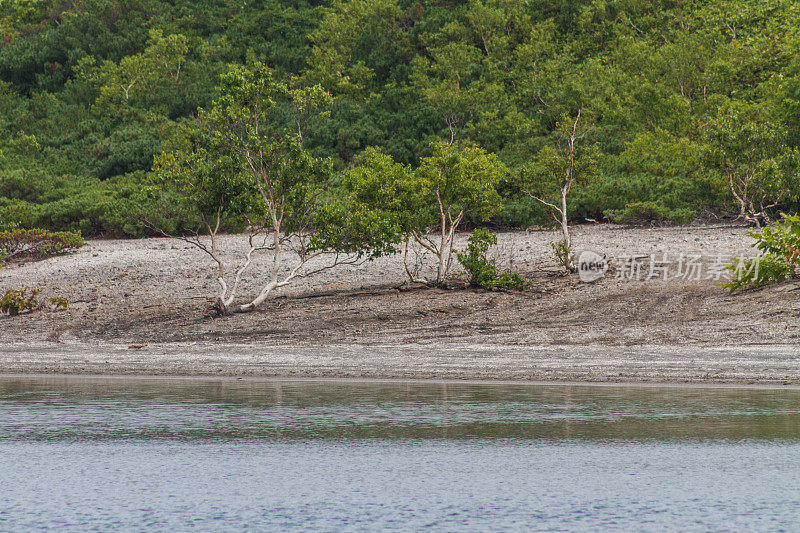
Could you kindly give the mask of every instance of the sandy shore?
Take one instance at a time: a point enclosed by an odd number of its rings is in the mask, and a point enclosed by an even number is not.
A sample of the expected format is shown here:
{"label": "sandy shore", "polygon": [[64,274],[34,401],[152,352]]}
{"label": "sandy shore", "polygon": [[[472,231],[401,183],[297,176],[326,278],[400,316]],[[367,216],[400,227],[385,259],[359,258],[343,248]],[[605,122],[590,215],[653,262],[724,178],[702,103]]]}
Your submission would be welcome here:
{"label": "sandy shore", "polygon": [[[400,257],[385,258],[356,267],[341,267],[295,285],[256,312],[213,319],[208,308],[216,286],[207,258],[187,244],[170,240],[92,241],[77,254],[0,269],[0,291],[25,285],[43,287],[42,295],[65,297],[73,303],[66,311],[41,311],[16,317],[0,317],[0,373],[37,373],[259,376],[673,382],[800,383],[800,292],[794,282],[731,296],[707,276],[721,258],[752,253],[743,227],[699,227],[632,229],[601,225],[575,227],[575,248],[599,251],[621,265],[625,255],[644,256],[641,279],[618,278],[613,271],[592,285],[558,275],[548,250],[553,231],[502,233],[496,252],[498,262],[524,274],[533,284],[525,293],[491,293],[475,290],[397,290],[404,276]],[[702,272],[699,280],[677,277],[680,256],[699,256]],[[649,279],[649,256],[670,262],[666,281],[661,274]],[[222,244],[232,259],[241,249],[241,238],[229,235]],[[245,293],[258,290],[257,266],[245,280]]]}
{"label": "sandy shore", "polygon": [[3,373],[16,374],[164,375],[185,376],[245,376],[311,378],[420,379],[527,381],[703,383],[797,384],[800,373],[800,346],[752,346],[731,348],[678,346],[645,346],[612,348],[601,346],[527,346],[451,344],[440,346],[410,345],[330,345],[310,347],[261,347],[250,344],[217,344],[213,346],[181,343],[148,346],[138,350],[132,350],[123,345],[105,344],[91,345],[83,343],[61,344],[14,344],[3,348],[1,361]]}

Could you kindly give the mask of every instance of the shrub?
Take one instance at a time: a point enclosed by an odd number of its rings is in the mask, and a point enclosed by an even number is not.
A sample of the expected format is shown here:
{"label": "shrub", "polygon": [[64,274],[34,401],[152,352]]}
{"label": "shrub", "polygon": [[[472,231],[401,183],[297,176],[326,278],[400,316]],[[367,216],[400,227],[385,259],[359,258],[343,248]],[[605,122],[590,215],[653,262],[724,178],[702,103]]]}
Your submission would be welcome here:
{"label": "shrub", "polygon": [[480,228],[474,230],[470,236],[468,242],[467,250],[457,253],[457,259],[465,269],[470,276],[470,284],[478,287],[482,287],[493,282],[497,276],[496,267],[486,256],[488,249],[492,246],[497,244],[497,238],[495,234],[485,229]]}
{"label": "shrub", "polygon": [[20,229],[0,232],[0,260],[8,261],[14,258],[27,257],[39,259],[71,252],[85,245],[85,241],[79,234],[72,232],[52,232],[36,229],[30,230]]}
{"label": "shrub", "polygon": [[566,272],[572,271],[573,265],[573,251],[572,246],[563,239],[558,241],[554,241],[550,243],[554,259],[555,259],[558,265],[564,268]]}
{"label": "shrub", "polygon": [[470,285],[487,290],[496,289],[506,289],[523,290],[527,287],[528,283],[523,277],[516,273],[504,273],[498,275],[497,268],[494,262],[486,257],[489,248],[498,243],[496,234],[482,228],[477,228],[469,237],[467,249],[457,253],[458,260],[470,276]]}
{"label": "shrub", "polygon": [[526,289],[529,285],[529,282],[518,273],[510,273],[506,272],[498,276],[494,282],[492,288],[501,289],[506,289],[522,291]]}
{"label": "shrub", "polygon": [[690,209],[684,208],[669,208],[653,201],[646,201],[642,202],[635,202],[626,204],[624,208],[620,210],[608,210],[604,211],[604,215],[614,222],[625,224],[664,223],[678,223],[678,224],[691,222],[696,216],[696,212]]}
{"label": "shrub", "polygon": [[12,289],[7,290],[0,302],[0,312],[13,316],[17,315],[21,312],[29,311],[38,307],[38,303],[36,298],[41,289],[30,289],[28,286],[18,290]]}
{"label": "shrub", "polygon": [[761,254],[755,258],[741,260],[727,267],[734,275],[734,280],[720,284],[732,292],[750,287],[758,287],[777,282],[783,281],[790,277],[796,277],[798,268],[800,268],[800,216],[781,214],[782,220],[765,227],[761,232],[751,231],[747,234],[757,240],[753,245]]}
{"label": "shrub", "polygon": [[11,316],[15,316],[22,312],[31,311],[45,307],[49,307],[50,310],[67,309],[69,304],[69,300],[61,297],[52,297],[47,300],[49,306],[38,301],[37,297],[41,290],[40,288],[32,289],[27,286],[21,289],[13,289],[7,290],[0,302],[0,312]]}
{"label": "shrub", "polygon": [[35,227],[40,215],[41,207],[23,200],[9,199],[0,196],[0,231],[10,231],[22,227]]}
{"label": "shrub", "polygon": [[48,300],[53,310],[62,309],[67,309],[69,305],[69,300],[65,298],[59,297],[52,297]]}

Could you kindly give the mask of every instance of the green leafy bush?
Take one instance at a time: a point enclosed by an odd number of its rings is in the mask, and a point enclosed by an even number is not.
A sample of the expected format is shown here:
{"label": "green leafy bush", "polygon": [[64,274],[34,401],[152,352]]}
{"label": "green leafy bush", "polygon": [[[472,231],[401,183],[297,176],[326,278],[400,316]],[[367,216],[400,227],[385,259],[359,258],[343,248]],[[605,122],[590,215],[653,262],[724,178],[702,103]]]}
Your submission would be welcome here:
{"label": "green leafy bush", "polygon": [[733,281],[720,284],[732,292],[750,287],[758,287],[786,280],[788,278],[797,276],[797,272],[800,267],[800,216],[782,214],[782,220],[765,227],[761,232],[751,231],[747,234],[757,240],[753,245],[758,251],[760,255],[754,258],[740,260],[733,264],[728,265],[728,270],[733,273]]}
{"label": "green leafy bush", "polygon": [[570,244],[567,243],[565,239],[557,241],[550,242],[553,256],[558,265],[562,266],[567,272],[569,272],[573,263],[572,259],[573,255],[573,250]]}
{"label": "green leafy bush", "polygon": [[8,289],[0,301],[0,312],[11,316],[15,316],[22,312],[34,310],[39,306],[36,297],[42,289],[30,289],[28,286],[21,289]]}
{"label": "green leafy bush", "polygon": [[21,227],[35,227],[39,217],[41,210],[39,205],[23,200],[0,197],[0,231],[9,231]]}
{"label": "green leafy bush", "polygon": [[68,299],[61,297],[52,297],[48,300],[53,310],[62,309],[67,309],[70,303]]}
{"label": "green leafy bush", "polygon": [[[23,312],[36,310],[48,306],[38,301],[37,297],[41,290],[40,288],[32,289],[26,286],[21,289],[8,289],[0,301],[0,312],[11,316],[15,316]],[[47,300],[50,310],[67,309],[69,304],[69,300],[62,297],[52,297]]]}
{"label": "green leafy bush", "polygon": [[497,244],[497,234],[482,228],[478,228],[473,231],[468,241],[467,249],[457,253],[458,260],[470,276],[470,285],[487,290],[496,289],[506,289],[523,290],[527,287],[528,283],[523,277],[516,273],[506,273],[498,274],[496,264],[485,256],[490,247]]}
{"label": "green leafy bush", "polygon": [[635,202],[626,204],[624,208],[620,210],[608,210],[604,211],[604,215],[614,222],[625,224],[664,223],[687,223],[692,221],[696,216],[696,212],[687,208],[669,208],[653,201],[646,201],[642,202]]}
{"label": "green leafy bush", "polygon": [[510,273],[506,272],[499,275],[495,280],[492,288],[501,289],[506,289],[522,291],[526,289],[529,285],[529,282],[518,273]]}
{"label": "green leafy bush", "polygon": [[486,257],[487,252],[490,247],[497,244],[497,235],[483,228],[479,228],[474,230],[469,238],[467,249],[456,254],[458,260],[470,276],[470,284],[477,287],[488,288],[494,282],[497,276],[496,268],[493,262]]}
{"label": "green leafy bush", "polygon": [[85,245],[85,241],[79,234],[72,232],[52,232],[36,229],[31,230],[23,229],[15,229],[15,230],[0,232],[0,259],[6,262],[14,258],[27,257],[37,259],[41,259],[74,251]]}

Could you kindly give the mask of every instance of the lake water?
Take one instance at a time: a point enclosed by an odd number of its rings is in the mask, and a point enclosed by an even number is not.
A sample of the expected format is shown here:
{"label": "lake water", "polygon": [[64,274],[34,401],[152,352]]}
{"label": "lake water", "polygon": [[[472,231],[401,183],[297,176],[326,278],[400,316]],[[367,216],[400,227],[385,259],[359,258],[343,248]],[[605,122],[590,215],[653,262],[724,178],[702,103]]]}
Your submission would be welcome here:
{"label": "lake water", "polygon": [[148,530],[255,531],[494,530],[792,531],[800,529],[800,391],[745,388],[693,388],[317,381],[199,380],[0,377],[0,531],[137,531]]}

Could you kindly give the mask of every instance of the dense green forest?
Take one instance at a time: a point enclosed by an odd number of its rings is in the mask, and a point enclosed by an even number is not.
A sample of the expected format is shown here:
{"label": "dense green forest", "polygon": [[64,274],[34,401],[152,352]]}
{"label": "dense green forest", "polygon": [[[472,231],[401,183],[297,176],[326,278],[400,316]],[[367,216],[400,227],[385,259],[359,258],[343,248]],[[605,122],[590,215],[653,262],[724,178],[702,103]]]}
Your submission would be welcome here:
{"label": "dense green forest", "polygon": [[[343,0],[325,1],[295,0],[5,0],[0,6],[0,226],[79,230],[86,236],[151,234],[141,221],[155,207],[150,189],[154,158],[176,142],[201,109],[210,109],[221,75],[237,64],[267,64],[276,80],[289,89],[322,86],[331,96],[322,115],[307,116],[301,143],[312,155],[332,160],[332,171],[323,175],[335,186],[375,146],[398,163],[414,167],[431,155],[436,140],[468,142],[498,156],[508,169],[497,186],[504,206],[489,221],[496,226],[522,227],[553,222],[548,208],[529,193],[553,202],[559,192],[545,180],[548,150],[558,139],[558,127],[580,115],[585,135],[580,142],[594,163],[570,193],[569,219],[659,223],[743,217],[760,223],[782,211],[798,211],[798,148],[800,138],[800,3],[788,0],[664,0],[645,3],[639,0]],[[288,128],[299,113],[271,113],[271,119]]]}

